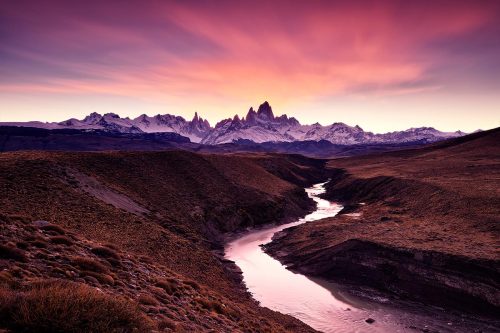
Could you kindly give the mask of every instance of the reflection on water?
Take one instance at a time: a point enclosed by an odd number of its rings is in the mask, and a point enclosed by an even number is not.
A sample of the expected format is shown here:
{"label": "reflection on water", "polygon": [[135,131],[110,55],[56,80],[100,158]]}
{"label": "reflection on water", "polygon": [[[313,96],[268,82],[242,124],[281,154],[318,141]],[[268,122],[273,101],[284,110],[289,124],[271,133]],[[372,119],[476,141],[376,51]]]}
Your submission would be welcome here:
{"label": "reflection on water", "polygon": [[[375,302],[362,301],[341,291],[332,283],[316,279],[309,279],[302,275],[294,273],[288,270],[279,262],[263,252],[261,245],[270,242],[274,234],[286,228],[328,217],[334,216],[341,210],[342,206],[319,198],[318,195],[324,192],[323,184],[318,184],[306,190],[309,196],[317,202],[317,208],[314,212],[295,222],[265,229],[252,231],[228,244],[226,251],[226,258],[235,262],[242,269],[244,282],[254,298],[264,306],[279,312],[292,315],[318,330],[325,332],[415,332],[414,328],[409,330],[409,324],[415,321],[421,322],[420,318],[407,314],[385,309]],[[369,324],[364,321],[369,317],[377,319],[375,323]]]}
{"label": "reflection on water", "polygon": [[[289,314],[301,320],[318,329],[325,331],[339,331],[343,325],[339,325],[343,319],[349,323],[347,328],[352,332],[353,316],[352,312],[356,312],[356,308],[351,304],[346,303],[340,294],[334,297],[332,292],[302,275],[294,273],[288,270],[280,263],[262,251],[261,245],[270,242],[273,235],[286,228],[336,215],[343,207],[318,197],[324,191],[322,183],[306,190],[309,196],[317,202],[317,209],[305,217],[295,222],[262,230],[253,231],[230,243],[226,251],[226,258],[235,261],[242,271],[247,288],[262,305],[283,313]],[[364,322],[362,317],[357,320]],[[363,323],[363,327],[369,324]]]}

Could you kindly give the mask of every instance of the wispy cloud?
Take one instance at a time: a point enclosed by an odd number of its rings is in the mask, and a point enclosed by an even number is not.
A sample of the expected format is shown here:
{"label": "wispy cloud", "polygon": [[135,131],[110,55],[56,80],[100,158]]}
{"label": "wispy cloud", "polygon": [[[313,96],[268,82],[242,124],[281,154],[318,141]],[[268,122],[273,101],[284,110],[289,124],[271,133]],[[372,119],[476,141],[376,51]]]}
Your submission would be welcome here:
{"label": "wispy cloud", "polygon": [[[492,28],[500,19],[498,2],[492,1],[368,1],[237,1],[151,1],[131,2],[113,1],[70,4],[66,1],[52,1],[36,2],[19,0],[1,3],[0,8],[0,93],[95,94],[121,95],[160,101],[172,101],[189,107],[189,96],[211,103],[233,100],[269,99],[279,104],[303,101],[326,95],[355,94],[378,96],[416,94],[443,89],[456,83],[458,73],[468,80],[482,79],[468,71],[466,66],[482,55],[482,62],[474,70],[495,66],[493,56],[483,57],[489,52],[499,56],[500,48],[489,47],[498,36]],[[457,46],[481,48],[481,52],[463,52],[457,55]],[[456,71],[464,63],[464,70]]]}

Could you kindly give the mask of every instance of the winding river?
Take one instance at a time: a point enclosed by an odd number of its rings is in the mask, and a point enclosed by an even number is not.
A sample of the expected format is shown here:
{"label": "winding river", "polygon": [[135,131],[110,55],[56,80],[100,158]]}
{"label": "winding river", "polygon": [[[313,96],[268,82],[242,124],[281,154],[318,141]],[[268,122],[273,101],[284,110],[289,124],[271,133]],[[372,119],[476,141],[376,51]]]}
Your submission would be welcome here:
{"label": "winding river", "polygon": [[[307,194],[317,203],[317,208],[314,212],[295,222],[263,229],[249,231],[227,245],[226,250],[226,258],[235,262],[243,272],[243,279],[248,289],[253,296],[261,305],[282,313],[288,314],[297,318],[314,328],[323,332],[356,332],[416,332],[413,324],[427,328],[422,323],[427,320],[417,315],[384,306],[383,302],[388,300],[380,299],[372,301],[355,297],[333,284],[319,279],[311,279],[288,270],[280,262],[263,252],[261,245],[270,242],[274,234],[290,227],[328,217],[335,216],[343,207],[320,198],[319,195],[324,192],[324,183],[306,189]],[[443,332],[450,330],[449,323],[440,323],[431,325]],[[365,322],[369,317],[376,320],[372,324]]]}

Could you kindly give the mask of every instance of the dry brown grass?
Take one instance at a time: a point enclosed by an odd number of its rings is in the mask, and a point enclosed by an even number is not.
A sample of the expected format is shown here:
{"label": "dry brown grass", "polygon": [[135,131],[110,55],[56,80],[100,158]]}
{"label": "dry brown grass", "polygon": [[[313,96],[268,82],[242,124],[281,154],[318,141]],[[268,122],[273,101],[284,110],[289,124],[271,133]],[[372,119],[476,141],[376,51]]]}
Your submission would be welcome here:
{"label": "dry brown grass", "polygon": [[39,239],[29,242],[32,243],[30,244],[38,248],[45,248],[49,245],[48,244],[46,241]]}
{"label": "dry brown grass", "polygon": [[5,245],[0,244],[0,258],[5,259],[11,259],[17,261],[26,262],[27,260],[26,256],[24,251],[13,246]]}
{"label": "dry brown grass", "polygon": [[[214,330],[220,332],[238,332],[239,322],[218,318],[214,321],[215,311],[200,311],[200,304],[190,304],[194,296],[220,294],[206,299],[229,299],[238,304],[247,318],[260,318],[264,310],[251,303],[241,287],[227,273],[219,259],[213,256],[211,242],[218,242],[218,236],[225,231],[278,220],[286,210],[284,204],[292,205],[293,213],[300,213],[298,205],[307,203],[301,196],[288,193],[289,185],[284,186],[281,176],[275,177],[265,171],[280,160],[287,165],[276,169],[289,168],[295,174],[302,167],[286,157],[268,157],[262,155],[258,160],[241,156],[227,156],[228,166],[223,168],[203,155],[183,152],[121,153],[73,153],[21,152],[0,154],[0,214],[27,216],[22,225],[12,219],[8,223],[13,244],[20,239],[28,242],[29,265],[20,265],[27,274],[15,279],[27,286],[32,278],[44,276],[86,282],[90,285],[97,286],[107,293],[123,295],[132,299],[136,298],[138,293],[150,293],[149,283],[160,277],[175,277],[179,283],[169,281],[158,293],[150,292],[170,310],[159,307],[141,306],[155,320],[170,311],[179,330],[196,331]],[[116,208],[70,184],[73,171],[95,178],[102,186],[123,194],[144,207],[157,209],[151,216],[138,216]],[[54,227],[45,230],[32,222],[41,220],[54,222],[68,230],[64,233],[74,241],[72,246],[57,245],[49,241],[52,236],[62,236]],[[268,314],[278,329],[295,322],[289,317]],[[112,254],[89,250],[103,245],[119,253],[120,259],[113,258]],[[249,183],[255,171],[267,178],[265,182]],[[237,172],[231,172],[231,164],[237,164],[243,159],[248,159]],[[6,263],[12,268],[17,263],[12,260]],[[108,274],[116,283],[109,285]],[[183,282],[188,277],[197,283]],[[269,195],[269,189],[278,195]],[[82,256],[89,260],[74,259]],[[172,271],[164,271],[164,265]],[[199,283],[204,285],[197,291]],[[245,176],[248,180],[238,179]]]}
{"label": "dry brown grass", "polygon": [[191,287],[196,290],[200,290],[201,287],[200,286],[198,283],[192,280],[184,280],[183,283]]}
{"label": "dry brown grass", "polygon": [[104,332],[126,333],[131,332],[150,332],[154,326],[149,319],[138,309],[137,305],[122,298],[105,294],[85,285],[65,282],[54,282],[37,285],[30,290],[19,292],[0,288],[0,318],[4,325],[15,332],[63,333]]}
{"label": "dry brown grass", "polygon": [[79,273],[83,276],[90,276],[96,279],[99,283],[104,284],[110,285],[110,286],[114,285],[115,281],[114,280],[110,275],[96,272],[90,271],[83,271]]}
{"label": "dry brown grass", "polygon": [[73,264],[81,268],[82,270],[89,271],[106,274],[109,273],[109,269],[103,264],[96,260],[90,258],[82,257],[73,257],[71,260]]}
{"label": "dry brown grass", "polygon": [[138,301],[140,304],[149,305],[158,305],[159,303],[155,298],[150,295],[146,294],[142,294],[138,297]]}
{"label": "dry brown grass", "polygon": [[29,243],[23,241],[20,241],[16,242],[16,247],[20,249],[25,250],[29,247]]}
{"label": "dry brown grass", "polygon": [[398,151],[380,154],[333,160],[329,163],[329,167],[336,169],[338,175],[327,187],[330,199],[345,201],[352,203],[364,202],[368,204],[358,210],[362,213],[361,223],[357,223],[357,228],[351,228],[348,233],[350,238],[361,238],[397,246],[437,251],[477,258],[498,259],[500,242],[500,149],[498,144],[500,137],[500,129],[493,132],[479,134],[474,138],[467,137],[418,149]]}
{"label": "dry brown grass", "polygon": [[61,236],[53,236],[49,238],[49,241],[54,244],[57,244],[71,246],[73,243],[72,239],[66,236],[59,235]]}
{"label": "dry brown grass", "polygon": [[156,286],[161,288],[171,295],[179,288],[179,283],[177,280],[173,279],[161,279],[156,282]]}
{"label": "dry brown grass", "polygon": [[120,257],[116,250],[108,247],[100,246],[102,247],[95,247],[91,249],[91,252],[98,256],[106,258],[120,259]]}
{"label": "dry brown grass", "polygon": [[[284,217],[284,212],[302,213],[298,206],[308,204],[308,199],[289,192],[296,187],[283,181],[282,176],[275,174],[276,170],[288,170],[297,177],[287,177],[287,181],[303,181],[318,171],[315,160],[295,161],[292,157],[259,154],[257,159],[246,155],[230,155],[212,158],[206,155],[175,151],[171,152],[111,152],[107,153],[31,152],[5,153],[0,156],[0,213],[29,216],[28,223],[39,220],[52,221],[74,233],[102,244],[114,243],[121,251],[125,250],[148,256],[140,259],[145,263],[162,263],[183,274],[210,285],[217,290],[233,295],[234,283],[224,277],[224,271],[221,265],[206,248],[203,238],[212,240],[223,232],[253,225],[274,222]],[[94,178],[104,187],[122,194],[144,207],[156,209],[155,214],[147,217],[134,215],[114,207],[70,184],[71,178],[79,172]],[[232,172],[231,167],[239,165],[237,172]],[[260,182],[251,181],[257,174]],[[106,259],[114,266],[119,263]],[[284,210],[285,204],[293,206]]]}
{"label": "dry brown grass", "polygon": [[173,331],[176,331],[178,326],[176,322],[167,318],[165,318],[158,322],[158,327],[160,330],[164,330],[169,329]]}
{"label": "dry brown grass", "polygon": [[225,314],[225,307],[220,302],[203,298],[197,298],[196,301],[198,303],[204,308],[210,311],[217,312],[215,313],[221,314]]}
{"label": "dry brown grass", "polygon": [[63,228],[57,225],[52,224],[48,224],[50,225],[43,226],[39,228],[45,231],[48,231],[56,233],[62,235],[64,235],[66,232]]}
{"label": "dry brown grass", "polygon": [[3,286],[14,286],[16,283],[13,276],[10,272],[6,271],[1,271],[0,274],[0,287]]}

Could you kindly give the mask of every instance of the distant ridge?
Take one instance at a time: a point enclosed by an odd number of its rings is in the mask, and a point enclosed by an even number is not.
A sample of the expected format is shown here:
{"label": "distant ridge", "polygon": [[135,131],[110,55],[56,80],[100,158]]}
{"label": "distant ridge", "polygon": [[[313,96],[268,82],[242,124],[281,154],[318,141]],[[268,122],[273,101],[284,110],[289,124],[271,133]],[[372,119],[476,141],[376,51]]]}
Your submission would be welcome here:
{"label": "distant ridge", "polygon": [[365,131],[359,126],[350,126],[340,122],[324,126],[317,123],[310,125],[302,125],[296,118],[283,115],[276,117],[269,103],[265,101],[256,111],[251,107],[245,117],[236,116],[218,122],[215,127],[211,127],[210,123],[196,113],[191,121],[182,117],[168,114],[152,116],[141,115],[133,119],[121,117],[114,113],[99,114],[94,112],[81,120],[73,118],[60,122],[45,123],[41,122],[18,122],[0,123],[0,126],[8,126],[31,127],[50,129],[100,130],[118,133],[175,133],[188,138],[192,142],[210,145],[238,142],[242,140],[247,140],[257,143],[270,142],[327,141],[333,144],[344,145],[371,144],[395,144],[416,142],[429,143],[461,136],[467,134],[460,131],[454,132],[442,132],[430,127],[411,128],[407,130],[380,134]]}

